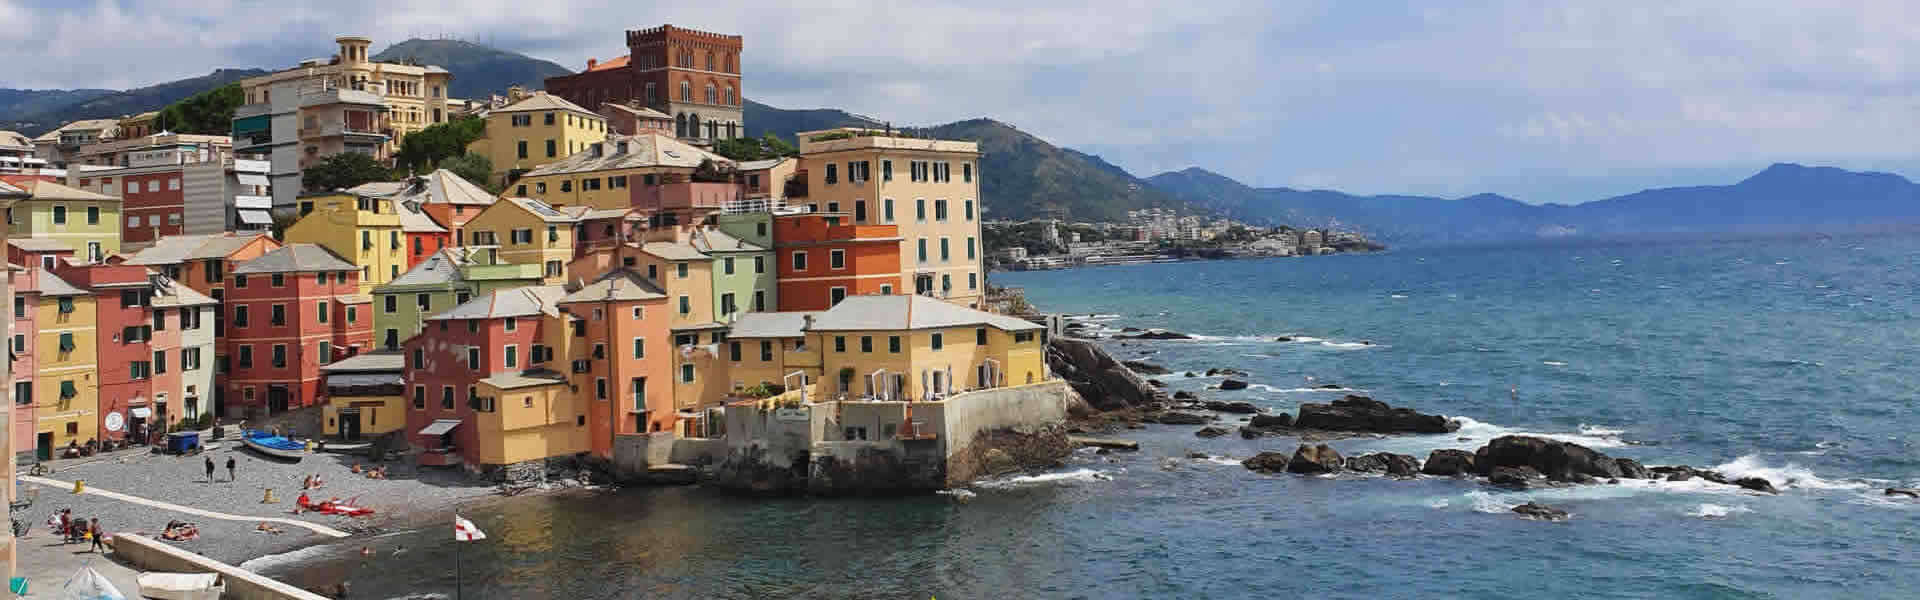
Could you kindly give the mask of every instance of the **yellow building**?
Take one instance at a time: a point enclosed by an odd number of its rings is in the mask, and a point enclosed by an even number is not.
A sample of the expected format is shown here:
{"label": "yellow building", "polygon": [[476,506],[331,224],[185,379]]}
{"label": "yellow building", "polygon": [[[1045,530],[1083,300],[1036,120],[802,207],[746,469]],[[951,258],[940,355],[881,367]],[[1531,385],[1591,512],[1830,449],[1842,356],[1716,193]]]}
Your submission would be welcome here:
{"label": "yellow building", "polygon": [[341,194],[300,198],[303,215],[284,232],[282,241],[288,244],[309,243],[321,246],[361,268],[360,290],[364,294],[399,277],[408,267],[402,219],[392,199]]}
{"label": "yellow building", "polygon": [[479,380],[477,385],[478,409],[474,412],[476,432],[479,440],[476,463],[488,465],[503,465],[558,456],[566,456],[590,451],[589,428],[581,425],[581,421],[591,408],[589,404],[592,393],[574,392],[565,376],[549,371],[531,371],[527,373],[503,373]]}
{"label": "yellow building", "polygon": [[916,294],[929,294],[963,305],[981,309],[985,284],[981,264],[978,143],[889,136],[880,131],[848,128],[797,133],[808,193],[804,201],[817,212],[851,213],[853,224],[896,224],[901,238],[901,274],[911,280]]}
{"label": "yellow building", "polygon": [[323,411],[323,434],[327,439],[348,442],[362,441],[404,428],[406,424],[406,403],[404,373],[404,356],[397,352],[379,352],[356,355],[321,367],[329,400]]}
{"label": "yellow building", "polygon": [[736,395],[748,395],[755,391],[766,391],[818,381],[823,376],[820,346],[808,343],[807,325],[810,320],[818,317],[821,312],[747,312],[732,323],[723,352],[726,369],[724,375],[730,382],[730,392]]}
{"label": "yellow building", "polygon": [[468,146],[468,151],[488,157],[492,162],[494,180],[505,184],[510,174],[524,172],[571,156],[607,138],[608,126],[605,118],[562,98],[540,91],[507,106],[489,111],[485,116],[486,126],[483,135]]}
{"label": "yellow building", "polygon": [[832,397],[929,400],[971,390],[1034,383],[1047,379],[1040,325],[1020,319],[976,310],[919,295],[852,296],[814,318],[806,328],[809,345],[819,347],[824,376],[817,389],[821,394]]}
{"label": "yellow building", "polygon": [[[581,151],[527,172],[514,182],[510,190],[515,195],[536,198],[557,206],[589,206],[602,209],[624,209],[635,205],[636,200],[669,206],[701,203],[699,198],[676,198],[671,196],[704,193],[724,193],[695,186],[663,186],[670,181],[683,181],[704,161],[732,164],[726,158],[666,135],[649,132],[631,136],[615,136],[588,146]],[[733,192],[730,185],[723,192]]]}
{"label": "yellow building", "polygon": [[34,395],[37,447],[59,449],[70,442],[81,444],[98,439],[98,347],[97,314],[93,295],[66,282],[44,269],[35,269],[32,275],[39,292],[39,302],[34,317],[38,332],[34,345],[36,361]]}
{"label": "yellow building", "polygon": [[117,198],[36,179],[24,179],[15,182],[15,186],[31,194],[28,198],[14,200],[6,212],[9,239],[36,238],[54,240],[75,251],[75,260],[98,262],[121,249],[121,227],[122,201]]}
{"label": "yellow building", "polygon": [[510,196],[502,198],[482,211],[466,224],[467,239],[463,245],[498,248],[496,258],[502,263],[542,265],[545,285],[561,285],[567,282],[566,264],[573,258],[577,217],[538,200]]}

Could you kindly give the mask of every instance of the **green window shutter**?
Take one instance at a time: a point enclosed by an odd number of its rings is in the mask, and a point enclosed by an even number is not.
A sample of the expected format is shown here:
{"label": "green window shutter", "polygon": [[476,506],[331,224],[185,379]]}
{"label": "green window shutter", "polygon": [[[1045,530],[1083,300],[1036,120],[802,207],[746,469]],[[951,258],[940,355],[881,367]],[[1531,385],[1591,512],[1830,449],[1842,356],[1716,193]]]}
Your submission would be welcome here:
{"label": "green window shutter", "polygon": [[75,384],[72,380],[62,380],[61,385],[60,397],[63,399],[70,399],[77,396],[77,388]]}
{"label": "green window shutter", "polygon": [[67,297],[62,297],[58,299],[59,312],[63,314],[69,314],[75,312],[75,303],[73,298]]}
{"label": "green window shutter", "polygon": [[59,349],[63,352],[69,352],[75,349],[74,333],[62,333],[59,342]]}

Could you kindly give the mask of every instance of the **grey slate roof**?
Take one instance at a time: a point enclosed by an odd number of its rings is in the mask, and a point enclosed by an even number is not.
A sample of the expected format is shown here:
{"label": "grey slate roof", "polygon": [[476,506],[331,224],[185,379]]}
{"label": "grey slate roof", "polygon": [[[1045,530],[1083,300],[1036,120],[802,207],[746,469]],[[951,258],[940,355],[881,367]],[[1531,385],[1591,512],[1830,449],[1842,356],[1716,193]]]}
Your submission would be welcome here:
{"label": "grey slate roof", "polygon": [[458,266],[469,263],[457,247],[449,247],[432,253],[399,277],[372,290],[376,293],[386,293],[395,289],[423,286],[441,286],[458,281],[463,281]]}
{"label": "grey slate roof", "polygon": [[485,319],[544,315],[558,316],[557,304],[566,293],[563,286],[530,286],[526,287],[494,291],[424,320],[445,320]]}
{"label": "grey slate roof", "polygon": [[976,326],[985,325],[1008,331],[1021,331],[1039,329],[1043,326],[1025,320],[972,309],[929,297],[914,295],[864,295],[849,297],[815,319],[812,331],[845,331],[910,330]]}
{"label": "grey slate roof", "polygon": [[510,389],[568,383],[566,377],[560,373],[544,369],[535,369],[516,374],[512,373],[501,373],[479,380],[500,389]]}
{"label": "grey slate roof", "polygon": [[585,206],[570,206],[560,210],[581,221],[615,218],[626,218],[632,220],[638,220],[642,218],[630,208],[601,209]]}
{"label": "grey slate roof", "polygon": [[559,302],[566,303],[639,300],[665,298],[665,292],[658,286],[637,273],[623,268],[607,272],[595,281],[574,292],[565,295]]}
{"label": "grey slate roof", "polygon": [[351,357],[320,367],[321,371],[327,373],[355,372],[394,371],[403,371],[405,367],[405,357],[403,353],[396,352],[379,352],[365,353]]}
{"label": "grey slate roof", "polygon": [[817,319],[823,311],[806,312],[749,312],[740,315],[733,323],[728,338],[795,338],[804,336],[806,316],[813,316]]}
{"label": "grey slate roof", "polygon": [[767,249],[741,239],[717,228],[701,228],[693,241],[696,249],[702,252],[761,252]]}
{"label": "grey slate roof", "polygon": [[40,294],[44,297],[88,295],[92,292],[74,286],[46,270],[42,269],[36,273]]}
{"label": "grey slate roof", "polygon": [[537,91],[521,101],[496,109],[491,112],[529,112],[559,110],[571,111],[585,115],[600,117],[600,115],[558,96],[550,94],[544,91]]}
{"label": "grey slate roof", "polygon": [[323,247],[314,244],[303,243],[289,245],[272,251],[257,258],[243,262],[231,272],[236,274],[338,271],[358,271],[359,267],[342,259]]}
{"label": "grey slate roof", "polygon": [[[610,135],[606,141],[595,143],[587,149],[573,154],[561,160],[538,167],[527,173],[523,177],[645,167],[665,167],[696,168],[703,160],[712,160],[718,163],[731,163],[729,159],[658,133],[644,132],[633,136]],[[618,151],[622,143],[626,144],[627,152]]]}
{"label": "grey slate roof", "polygon": [[479,186],[446,169],[438,169],[430,173],[418,177],[418,184],[413,180],[386,182],[373,182],[350,188],[347,192],[359,195],[393,199],[397,201],[415,200],[422,204],[440,204],[489,205],[494,202],[494,196]]}
{"label": "grey slate roof", "polygon": [[236,235],[232,233],[218,234],[187,235],[164,237],[129,257],[125,264],[144,265],[159,265],[178,264],[189,260],[222,259],[263,234],[247,235]]}
{"label": "grey slate roof", "polygon": [[67,251],[72,249],[67,243],[50,238],[13,238],[6,240],[8,244],[26,251]]}
{"label": "grey slate roof", "polygon": [[736,170],[741,172],[761,170],[769,169],[789,160],[794,160],[787,157],[780,158],[741,162],[737,165]]}
{"label": "grey slate roof", "polygon": [[647,253],[669,261],[690,261],[711,260],[710,256],[702,253],[691,244],[672,242],[650,242],[642,245],[642,250]]}
{"label": "grey slate roof", "polygon": [[162,307],[213,305],[220,302],[181,283],[175,282],[163,293],[156,293],[152,300],[152,306]]}
{"label": "grey slate roof", "polygon": [[540,200],[530,198],[510,197],[501,197],[501,201],[508,202],[520,207],[546,222],[551,223],[570,223],[575,222],[577,218]]}

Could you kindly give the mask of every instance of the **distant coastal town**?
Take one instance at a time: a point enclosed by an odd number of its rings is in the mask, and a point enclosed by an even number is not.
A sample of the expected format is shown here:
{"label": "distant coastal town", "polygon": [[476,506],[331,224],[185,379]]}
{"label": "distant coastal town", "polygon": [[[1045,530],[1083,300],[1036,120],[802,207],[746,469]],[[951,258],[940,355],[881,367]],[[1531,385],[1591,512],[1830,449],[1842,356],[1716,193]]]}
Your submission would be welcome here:
{"label": "distant coastal town", "polygon": [[985,268],[992,270],[1046,270],[1087,266],[1165,262],[1181,260],[1309,256],[1378,251],[1387,248],[1360,233],[1329,228],[1264,227],[1222,218],[1182,215],[1170,209],[1154,208],[1128,211],[1126,223],[1072,222],[1053,217],[1023,221],[985,221],[981,227],[988,254]]}

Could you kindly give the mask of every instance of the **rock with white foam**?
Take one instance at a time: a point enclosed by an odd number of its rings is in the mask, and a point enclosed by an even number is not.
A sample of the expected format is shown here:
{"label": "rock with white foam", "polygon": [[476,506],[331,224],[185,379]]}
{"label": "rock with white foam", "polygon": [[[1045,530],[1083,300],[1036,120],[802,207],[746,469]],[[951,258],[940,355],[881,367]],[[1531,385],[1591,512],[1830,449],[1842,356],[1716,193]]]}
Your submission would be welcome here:
{"label": "rock with white foam", "polygon": [[1570,513],[1566,510],[1533,502],[1527,502],[1511,509],[1511,511],[1530,519],[1557,522],[1565,521],[1570,519]]}
{"label": "rock with white foam", "polygon": [[1339,453],[1326,444],[1320,444],[1312,446],[1300,444],[1291,458],[1287,466],[1289,472],[1304,474],[1316,474],[1337,472],[1343,469],[1345,461]]}
{"label": "rock with white foam", "polygon": [[1418,459],[1409,455],[1379,452],[1348,458],[1345,466],[1347,470],[1359,472],[1382,472],[1394,477],[1412,477],[1419,473],[1420,467]]}
{"label": "rock with white foam", "polygon": [[1474,462],[1476,474],[1490,476],[1497,467],[1531,467],[1552,481],[1583,483],[1598,479],[1618,478],[1622,476],[1619,464],[1608,455],[1577,444],[1530,436],[1509,436],[1496,438],[1476,451]]}
{"label": "rock with white foam", "polygon": [[1440,415],[1429,415],[1405,408],[1396,408],[1366,396],[1348,395],[1329,404],[1306,403],[1301,405],[1298,416],[1294,420],[1294,426],[1299,428],[1376,433],[1449,433],[1459,429],[1459,423]]}

